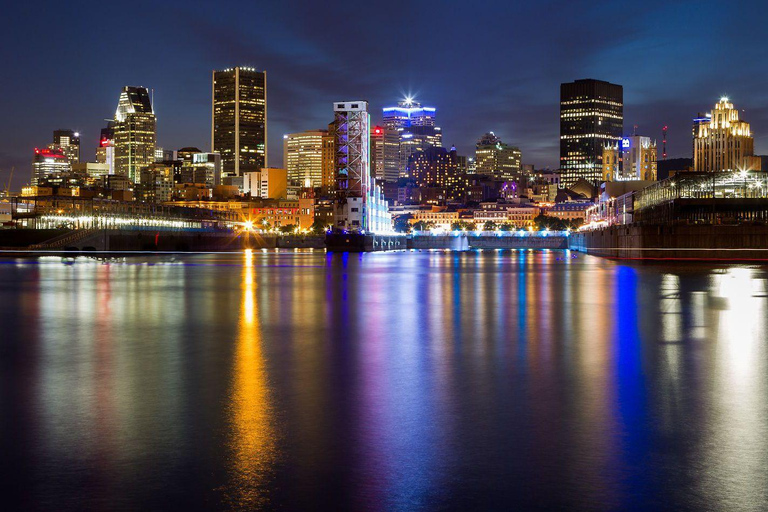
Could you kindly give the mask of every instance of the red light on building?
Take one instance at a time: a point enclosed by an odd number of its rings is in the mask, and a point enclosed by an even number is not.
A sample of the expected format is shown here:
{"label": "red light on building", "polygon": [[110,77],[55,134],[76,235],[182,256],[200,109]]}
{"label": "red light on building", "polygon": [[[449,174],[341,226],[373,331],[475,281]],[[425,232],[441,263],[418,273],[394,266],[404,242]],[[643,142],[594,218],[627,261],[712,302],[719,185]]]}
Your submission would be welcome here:
{"label": "red light on building", "polygon": [[383,133],[383,129],[380,127],[378,126],[374,128],[374,134],[379,135]]}

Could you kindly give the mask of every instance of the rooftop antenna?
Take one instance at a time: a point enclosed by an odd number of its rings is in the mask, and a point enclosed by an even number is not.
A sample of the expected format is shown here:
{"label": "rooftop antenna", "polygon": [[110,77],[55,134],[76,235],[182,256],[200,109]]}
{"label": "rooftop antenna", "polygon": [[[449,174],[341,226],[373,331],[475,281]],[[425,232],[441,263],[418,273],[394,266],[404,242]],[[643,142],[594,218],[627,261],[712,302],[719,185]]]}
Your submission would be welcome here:
{"label": "rooftop antenna", "polygon": [[667,133],[668,127],[669,126],[665,125],[662,130],[663,137],[662,156],[663,160],[666,160],[667,156],[666,143],[667,145]]}

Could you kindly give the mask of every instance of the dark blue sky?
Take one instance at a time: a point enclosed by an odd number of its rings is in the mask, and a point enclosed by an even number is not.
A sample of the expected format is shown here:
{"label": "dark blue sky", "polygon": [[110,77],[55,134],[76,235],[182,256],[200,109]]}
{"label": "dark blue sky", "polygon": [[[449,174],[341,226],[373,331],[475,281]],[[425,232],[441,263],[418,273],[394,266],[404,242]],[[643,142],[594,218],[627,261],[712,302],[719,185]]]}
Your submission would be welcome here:
{"label": "dark blue sky", "polygon": [[521,146],[524,163],[557,167],[559,83],[589,76],[624,85],[626,133],[639,124],[638,132],[660,139],[662,125],[669,125],[669,156],[691,157],[690,119],[699,111],[707,111],[723,93],[730,96],[756,133],[756,153],[768,154],[768,1],[666,1],[662,2],[494,1],[459,2],[387,1],[370,2],[264,1],[230,2],[161,1],[155,2],[15,2],[4,10],[0,36],[3,71],[0,76],[3,119],[0,146],[0,189],[11,166],[17,166],[17,186],[29,178],[32,148],[48,144],[56,127],[81,130],[84,157],[92,159],[102,121],[113,116],[121,86],[140,85],[154,88],[159,145],[171,149],[186,146],[210,147],[211,70],[242,64],[268,70],[269,164],[282,164],[282,133],[325,127],[332,118],[332,101],[367,98],[377,122],[381,107],[411,91],[421,102],[437,107],[446,145],[454,144],[466,155],[482,132],[494,130],[504,141]]}

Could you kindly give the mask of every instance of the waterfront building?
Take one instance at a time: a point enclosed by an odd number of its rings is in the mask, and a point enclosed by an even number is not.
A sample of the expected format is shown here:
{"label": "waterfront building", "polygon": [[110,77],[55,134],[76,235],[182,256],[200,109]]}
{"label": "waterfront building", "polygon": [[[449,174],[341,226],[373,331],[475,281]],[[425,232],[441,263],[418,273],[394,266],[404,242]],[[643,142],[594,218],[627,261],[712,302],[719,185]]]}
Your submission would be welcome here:
{"label": "waterfront building", "polygon": [[302,132],[283,135],[283,143],[284,165],[288,174],[288,182],[305,186],[308,182],[311,187],[323,187],[323,142],[327,134],[326,130],[312,130]]}
{"label": "waterfront building", "polygon": [[72,130],[64,129],[60,129],[53,132],[53,144],[48,148],[53,149],[61,149],[68,159],[71,165],[80,162],[80,134]]}
{"label": "waterfront building", "polygon": [[256,171],[267,166],[267,78],[266,71],[258,71],[253,68],[243,67],[236,67],[219,71],[213,71],[212,106],[211,151],[221,155],[222,174],[226,177],[239,177],[248,171]]}
{"label": "waterfront building", "polygon": [[336,205],[334,225],[336,229],[363,232],[387,233],[392,231],[391,217],[381,188],[374,182],[371,170],[370,145],[370,118],[367,101],[347,101],[334,103],[335,140],[337,177],[336,182]]}
{"label": "waterfront building", "polygon": [[761,163],[759,157],[754,156],[754,141],[749,122],[739,119],[739,112],[726,96],[718,101],[709,115],[703,118],[699,116],[694,121],[694,171],[701,172],[710,172],[746,170],[761,170]]}
{"label": "waterfront building", "polygon": [[606,143],[603,152],[602,164],[603,168],[602,181],[627,181],[634,180],[655,181],[657,177],[657,151],[656,142],[645,136],[633,135],[622,139],[620,143]]}
{"label": "waterfront building", "polygon": [[623,131],[623,86],[599,80],[585,79],[569,83],[562,83],[560,89],[560,166],[563,186],[569,187],[582,178],[595,184],[601,180],[603,172],[602,157],[606,143],[620,143]]}
{"label": "waterfront building", "polygon": [[490,176],[496,179],[505,180],[515,180],[520,178],[521,172],[521,151],[516,147],[510,146],[504,143],[492,132],[488,132],[481,137],[476,144],[475,163],[475,173]]}
{"label": "waterfront building", "polygon": [[56,175],[70,172],[71,168],[68,158],[62,149],[39,148],[35,148],[33,156],[31,185],[34,186],[47,177],[52,175]]}
{"label": "waterfront building", "polygon": [[287,180],[288,173],[287,169],[275,168],[263,168],[257,171],[248,171],[243,174],[243,194],[249,194],[253,198],[285,199],[287,197],[288,179]]}
{"label": "waterfront building", "polygon": [[570,201],[557,203],[547,208],[543,209],[541,213],[550,216],[558,218],[565,221],[569,221],[577,223],[583,223],[586,217],[586,210],[595,204],[590,200],[588,201]]}
{"label": "waterfront building", "polygon": [[115,115],[113,128],[115,151],[115,162],[114,169],[116,174],[125,176],[135,183],[139,182],[141,169],[155,163],[156,121],[149,92],[145,87],[125,86],[120,95]]}

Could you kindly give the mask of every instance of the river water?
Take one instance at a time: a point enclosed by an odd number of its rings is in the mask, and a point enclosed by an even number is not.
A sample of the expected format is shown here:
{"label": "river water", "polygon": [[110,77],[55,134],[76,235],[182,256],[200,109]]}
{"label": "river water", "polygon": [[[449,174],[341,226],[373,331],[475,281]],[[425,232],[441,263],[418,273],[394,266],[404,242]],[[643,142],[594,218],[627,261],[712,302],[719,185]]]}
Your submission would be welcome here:
{"label": "river water", "polygon": [[69,263],[56,258],[0,260],[0,483],[5,510],[273,509],[292,510],[766,510],[768,506],[768,291],[766,268],[743,266],[637,266],[559,251],[411,252],[330,255],[323,252],[258,251],[254,253],[135,257],[107,262],[81,258]]}

